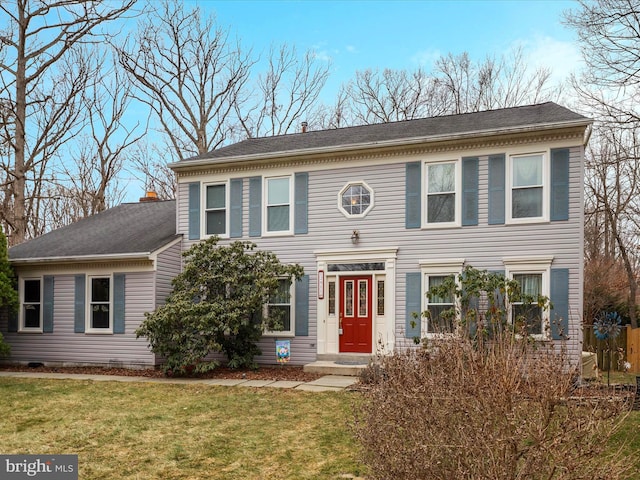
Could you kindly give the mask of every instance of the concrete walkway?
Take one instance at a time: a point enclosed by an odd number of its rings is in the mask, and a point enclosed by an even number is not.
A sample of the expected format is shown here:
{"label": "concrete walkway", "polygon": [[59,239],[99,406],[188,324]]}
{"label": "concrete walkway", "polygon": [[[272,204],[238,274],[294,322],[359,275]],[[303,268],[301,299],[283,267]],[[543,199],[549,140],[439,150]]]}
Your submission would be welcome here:
{"label": "concrete walkway", "polygon": [[310,382],[238,379],[208,379],[186,378],[159,378],[153,377],[131,376],[51,373],[0,371],[0,377],[25,378],[59,379],[129,382],[176,384],[194,384],[237,387],[257,387],[286,388],[298,390],[315,392],[330,391],[342,391],[358,382],[358,377],[337,375],[327,375]]}

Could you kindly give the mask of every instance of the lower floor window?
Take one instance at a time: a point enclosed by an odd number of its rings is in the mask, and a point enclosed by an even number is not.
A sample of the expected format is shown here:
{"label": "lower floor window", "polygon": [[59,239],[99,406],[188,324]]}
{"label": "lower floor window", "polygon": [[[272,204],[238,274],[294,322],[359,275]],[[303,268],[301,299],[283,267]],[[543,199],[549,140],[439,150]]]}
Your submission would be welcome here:
{"label": "lower floor window", "polygon": [[520,297],[511,302],[513,322],[517,330],[525,329],[528,334],[533,335],[539,335],[543,334],[543,309],[538,304],[538,299],[543,293],[542,287],[543,279],[541,273],[528,273],[524,274],[515,273],[512,278],[519,283],[521,293]]}
{"label": "lower floor window", "polygon": [[111,281],[110,277],[91,277],[90,282],[89,322],[90,322],[89,328],[92,329],[106,330],[111,328],[111,310],[110,306],[111,300]]}
{"label": "lower floor window", "polygon": [[277,327],[267,333],[276,334],[293,334],[292,283],[289,279],[279,279],[278,288],[276,292],[270,296],[269,300],[266,306],[268,322]]}
{"label": "lower floor window", "polygon": [[23,328],[30,329],[36,329],[41,328],[41,279],[25,279],[23,283],[22,314],[22,321]]}
{"label": "lower floor window", "polygon": [[446,333],[454,331],[454,325],[453,321],[455,316],[453,313],[454,305],[454,299],[452,293],[440,296],[429,292],[435,287],[441,286],[450,275],[429,275],[425,276],[425,284],[427,287],[427,292],[426,299],[427,303],[426,307],[427,317],[426,321],[427,327],[427,333]]}

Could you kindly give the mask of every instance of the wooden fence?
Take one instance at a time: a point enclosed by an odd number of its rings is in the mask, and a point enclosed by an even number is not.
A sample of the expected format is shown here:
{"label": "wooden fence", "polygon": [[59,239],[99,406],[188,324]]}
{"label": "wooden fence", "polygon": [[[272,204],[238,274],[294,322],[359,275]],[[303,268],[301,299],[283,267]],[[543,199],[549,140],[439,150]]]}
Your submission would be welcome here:
{"label": "wooden fence", "polygon": [[[631,365],[630,372],[635,373],[640,373],[640,328],[633,329],[629,325],[623,327],[619,336],[611,342],[611,370],[624,370],[624,362],[629,362]],[[598,368],[603,371],[608,369],[609,365],[609,345],[607,341],[598,340],[594,334],[592,326],[583,326],[583,350],[586,351],[596,353]]]}

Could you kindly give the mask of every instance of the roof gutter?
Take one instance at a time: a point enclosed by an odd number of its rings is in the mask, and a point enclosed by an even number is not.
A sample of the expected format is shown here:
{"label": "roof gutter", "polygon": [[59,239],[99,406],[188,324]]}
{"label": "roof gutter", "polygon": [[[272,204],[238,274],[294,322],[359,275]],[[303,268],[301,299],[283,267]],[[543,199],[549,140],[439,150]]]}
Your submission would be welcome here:
{"label": "roof gutter", "polygon": [[151,252],[137,252],[133,253],[110,254],[98,255],[86,255],[70,256],[48,257],[18,258],[12,259],[11,257],[8,261],[12,264],[21,265],[44,264],[50,264],[54,263],[58,264],[65,263],[76,263],[80,262],[91,263],[104,262],[118,260],[151,260]]}
{"label": "roof gutter", "polygon": [[523,134],[538,131],[552,130],[562,128],[587,127],[593,123],[590,119],[550,123],[541,125],[535,124],[512,128],[481,130],[461,133],[396,139],[384,141],[376,141],[347,145],[334,145],[325,147],[302,149],[216,158],[207,158],[170,163],[168,166],[175,171],[184,171],[204,166],[232,163],[241,163],[262,160],[270,160],[278,158],[285,158],[314,155],[345,153],[372,148],[391,148],[396,147],[448,141],[458,141],[471,138],[486,137],[498,134]]}

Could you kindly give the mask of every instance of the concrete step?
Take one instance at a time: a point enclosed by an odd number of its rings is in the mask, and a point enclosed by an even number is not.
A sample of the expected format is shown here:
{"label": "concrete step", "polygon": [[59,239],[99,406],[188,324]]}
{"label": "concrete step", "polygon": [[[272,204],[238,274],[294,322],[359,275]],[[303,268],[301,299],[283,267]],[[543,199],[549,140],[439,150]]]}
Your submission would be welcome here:
{"label": "concrete step", "polygon": [[367,367],[368,361],[357,363],[354,361],[343,361],[317,360],[317,361],[304,365],[303,371],[310,373],[314,373],[326,375],[358,376],[361,371]]}

